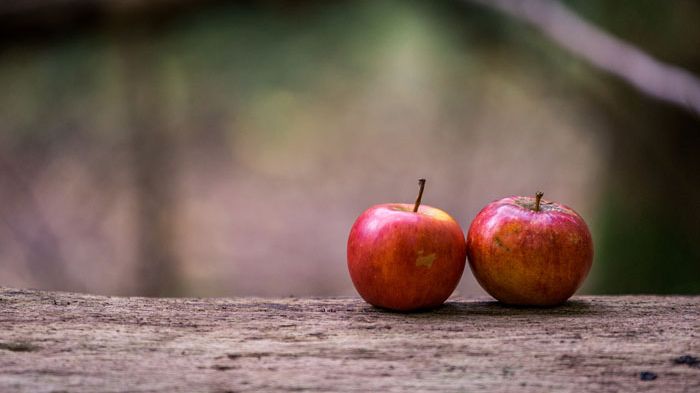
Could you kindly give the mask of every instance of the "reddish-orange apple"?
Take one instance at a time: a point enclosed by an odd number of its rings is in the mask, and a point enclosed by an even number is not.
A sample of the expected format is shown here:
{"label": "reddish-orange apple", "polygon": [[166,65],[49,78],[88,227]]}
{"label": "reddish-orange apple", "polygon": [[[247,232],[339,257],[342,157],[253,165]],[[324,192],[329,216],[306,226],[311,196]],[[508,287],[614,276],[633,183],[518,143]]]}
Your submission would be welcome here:
{"label": "reddish-orange apple", "polygon": [[400,311],[410,311],[434,308],[442,304],[455,289],[462,275],[466,262],[466,245],[463,231],[455,220],[442,210],[420,204],[425,183],[425,179],[419,179],[420,191],[415,204],[392,203],[373,206],[361,214],[353,225],[348,239],[347,259],[350,275],[355,287],[364,300],[377,307]]}
{"label": "reddish-orange apple", "polygon": [[515,305],[550,306],[565,302],[578,289],[590,270],[593,256],[593,244],[589,230],[582,217],[569,207],[542,199],[542,193],[538,192],[534,198],[517,196],[505,198],[491,203],[479,212],[470,227],[467,237],[468,260],[473,273],[479,283],[492,296],[503,303]]}

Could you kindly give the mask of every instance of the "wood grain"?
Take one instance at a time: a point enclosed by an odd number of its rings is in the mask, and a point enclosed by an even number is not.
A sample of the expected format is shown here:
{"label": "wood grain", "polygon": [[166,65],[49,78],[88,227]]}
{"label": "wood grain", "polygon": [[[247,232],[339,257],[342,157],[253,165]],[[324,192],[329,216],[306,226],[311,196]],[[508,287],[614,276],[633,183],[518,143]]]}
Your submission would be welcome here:
{"label": "wood grain", "polygon": [[353,298],[310,299],[304,298],[163,299],[106,297],[30,290],[0,289],[0,392],[235,392],[258,391],[379,391],[383,392],[428,391],[451,392],[463,391],[506,392],[581,391],[610,392],[627,391],[700,392],[700,311],[700,297],[625,296],[621,297],[578,297],[561,307],[546,309],[509,308],[488,300],[452,299],[437,311],[413,314],[387,313]]}

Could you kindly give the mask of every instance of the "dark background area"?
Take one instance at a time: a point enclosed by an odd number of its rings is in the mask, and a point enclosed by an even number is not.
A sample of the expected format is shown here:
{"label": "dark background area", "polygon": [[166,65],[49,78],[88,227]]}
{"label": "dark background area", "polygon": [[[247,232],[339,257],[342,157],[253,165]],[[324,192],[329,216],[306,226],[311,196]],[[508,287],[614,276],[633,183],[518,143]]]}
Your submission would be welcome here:
{"label": "dark background area", "polygon": [[[0,285],[130,295],[353,295],[345,263],[345,241],[354,219],[371,204],[414,201],[418,176],[429,179],[423,203],[445,209],[465,228],[486,203],[511,194],[530,195],[541,188],[546,198],[574,207],[589,223],[596,245],[593,271],[582,292],[590,293],[700,293],[700,116],[690,106],[654,98],[615,75],[592,66],[585,56],[569,51],[531,24],[492,7],[470,2],[370,1],[194,2],[184,1],[39,0],[2,3],[0,14]],[[580,1],[559,2],[606,34],[624,40],[655,59],[700,76],[700,3],[689,1]],[[483,293],[467,270],[458,291],[465,296]]]}

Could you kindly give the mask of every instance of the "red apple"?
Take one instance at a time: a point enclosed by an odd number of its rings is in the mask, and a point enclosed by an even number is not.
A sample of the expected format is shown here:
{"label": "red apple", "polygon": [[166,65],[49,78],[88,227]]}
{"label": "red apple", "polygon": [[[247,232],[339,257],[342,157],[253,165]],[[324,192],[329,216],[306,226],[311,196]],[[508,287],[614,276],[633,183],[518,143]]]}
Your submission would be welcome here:
{"label": "red apple", "polygon": [[415,204],[392,203],[373,206],[362,213],[354,223],[349,236],[347,252],[348,267],[353,284],[364,300],[375,306],[398,311],[408,311],[433,308],[442,304],[456,288],[466,264],[466,245],[463,231],[457,222],[442,210],[420,204],[425,181],[421,178],[419,195]]}
{"label": "red apple", "polygon": [[479,283],[491,296],[506,304],[521,305],[552,306],[565,302],[580,286],[590,270],[593,256],[593,243],[588,227],[580,215],[570,208],[557,203],[541,200],[542,194],[538,192],[535,197],[514,196],[492,202],[480,211],[470,226],[467,238],[468,259],[474,275]]}

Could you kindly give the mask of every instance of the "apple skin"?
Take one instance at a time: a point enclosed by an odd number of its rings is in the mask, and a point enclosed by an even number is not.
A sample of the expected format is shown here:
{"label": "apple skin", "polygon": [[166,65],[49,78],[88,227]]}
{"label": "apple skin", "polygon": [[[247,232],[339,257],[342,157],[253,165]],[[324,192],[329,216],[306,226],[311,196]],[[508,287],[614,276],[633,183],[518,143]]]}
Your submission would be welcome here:
{"label": "apple skin", "polygon": [[590,232],[582,217],[569,207],[559,204],[542,200],[539,211],[535,211],[535,197],[513,196],[490,203],[480,211],[470,226],[467,237],[468,258],[471,270],[479,283],[491,296],[504,303],[513,305],[550,306],[561,304],[574,294],[586,277],[592,265],[593,244]]}
{"label": "apple skin", "polygon": [[373,206],[361,214],[355,222],[350,232],[347,250],[348,267],[353,284],[363,299],[374,306],[397,311],[410,311],[431,309],[441,305],[451,294],[459,282],[466,264],[466,245],[463,231],[457,222],[442,210],[421,204],[417,212],[413,212],[413,205],[394,203]]}

